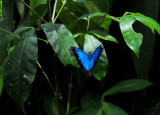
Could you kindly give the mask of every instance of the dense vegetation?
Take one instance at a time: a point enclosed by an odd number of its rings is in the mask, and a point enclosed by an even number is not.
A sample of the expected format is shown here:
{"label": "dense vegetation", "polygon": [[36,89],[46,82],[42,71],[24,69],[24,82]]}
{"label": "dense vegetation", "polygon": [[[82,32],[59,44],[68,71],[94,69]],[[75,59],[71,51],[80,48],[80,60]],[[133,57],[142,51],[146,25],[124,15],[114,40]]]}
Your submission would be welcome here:
{"label": "dense vegetation", "polygon": [[[132,0],[128,2],[112,0],[0,0],[0,115],[60,115],[127,115],[131,114],[152,115],[156,115],[160,114],[159,72],[160,67],[159,52],[160,37],[159,12],[159,0],[145,2],[145,0]],[[72,46],[79,48],[88,53],[93,52],[100,45],[104,48],[97,63],[91,72],[91,76],[86,75],[84,71],[80,69],[80,65],[76,62],[75,57],[70,55],[69,48]]]}

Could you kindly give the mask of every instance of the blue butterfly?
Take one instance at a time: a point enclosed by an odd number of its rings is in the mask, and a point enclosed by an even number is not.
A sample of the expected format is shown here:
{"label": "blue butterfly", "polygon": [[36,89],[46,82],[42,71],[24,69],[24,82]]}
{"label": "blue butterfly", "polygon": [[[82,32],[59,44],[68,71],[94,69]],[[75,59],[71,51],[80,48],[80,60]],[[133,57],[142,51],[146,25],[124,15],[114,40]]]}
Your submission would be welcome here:
{"label": "blue butterfly", "polygon": [[91,54],[91,53],[88,54],[78,48],[74,47],[71,46],[69,50],[71,54],[71,55],[76,57],[76,59],[83,69],[90,73],[92,69],[96,64],[96,63],[98,60],[103,50],[103,48],[101,45],[97,47],[95,51]]}

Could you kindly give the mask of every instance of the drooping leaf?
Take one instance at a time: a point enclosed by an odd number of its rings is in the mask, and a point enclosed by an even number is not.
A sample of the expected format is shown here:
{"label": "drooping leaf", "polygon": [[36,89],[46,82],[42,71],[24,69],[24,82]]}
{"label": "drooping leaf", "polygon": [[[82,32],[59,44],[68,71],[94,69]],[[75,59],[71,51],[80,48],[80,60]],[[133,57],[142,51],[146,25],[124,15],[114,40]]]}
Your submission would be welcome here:
{"label": "drooping leaf", "polygon": [[[102,53],[97,63],[94,68],[92,73],[95,78],[99,80],[100,80],[105,77],[106,73],[107,73],[108,63],[107,55],[106,54],[105,49],[103,49]],[[89,34],[86,34],[85,37],[84,46],[84,50],[86,53],[93,52],[94,52],[95,49],[100,45],[104,46],[103,45],[103,44],[93,36]]]}
{"label": "drooping leaf", "polygon": [[142,43],[142,38],[143,38],[142,34],[138,33],[137,33],[133,30],[132,25],[136,20],[136,19],[132,17],[125,15],[127,16],[122,16],[120,19],[120,26],[121,32],[126,43],[131,50],[135,53],[138,58],[139,56],[140,47]]}
{"label": "drooping leaf", "polygon": [[31,86],[36,74],[36,63],[38,50],[37,45],[37,38],[35,37],[35,33],[34,29],[31,30],[26,32],[22,35],[20,39],[11,53],[9,57],[9,59],[6,65],[5,75],[4,78],[5,86],[6,90],[9,95],[14,101],[21,109],[24,113],[24,104],[27,99],[29,95],[31,90]]}
{"label": "drooping leaf", "polygon": [[103,31],[99,30],[92,30],[88,32],[91,33],[98,37],[99,38],[109,41],[114,41],[112,42],[118,43],[117,39]]}
{"label": "drooping leaf", "polygon": [[128,79],[130,80],[125,80],[118,83],[106,91],[105,91],[103,95],[105,96],[109,95],[113,95],[121,92],[131,92],[140,90],[145,88],[153,84],[154,83],[145,80],[137,79]]}
{"label": "drooping leaf", "polygon": [[56,53],[58,56],[58,57],[62,63],[66,66],[67,64],[71,64],[72,65],[77,66],[77,62],[75,62],[74,58],[70,56],[69,50],[70,46],[73,46],[78,47],[77,43],[75,41],[72,37],[72,35],[69,31],[63,24],[59,24],[45,23],[46,24],[42,24],[41,26],[45,33],[49,43],[50,43],[53,49]]}
{"label": "drooping leaf", "polygon": [[136,18],[136,20],[140,21],[142,23],[151,29],[154,34],[154,28],[159,34],[160,36],[160,25],[153,19],[149,17],[142,15],[144,14],[138,13],[127,12],[126,13],[131,15],[129,16]]}

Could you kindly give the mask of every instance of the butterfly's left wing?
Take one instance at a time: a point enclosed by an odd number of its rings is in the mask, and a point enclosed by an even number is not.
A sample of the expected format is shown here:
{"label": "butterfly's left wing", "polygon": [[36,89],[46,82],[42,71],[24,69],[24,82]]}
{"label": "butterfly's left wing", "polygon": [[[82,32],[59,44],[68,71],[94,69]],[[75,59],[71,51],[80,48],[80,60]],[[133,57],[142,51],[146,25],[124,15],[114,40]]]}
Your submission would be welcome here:
{"label": "butterfly's left wing", "polygon": [[96,64],[96,63],[98,60],[103,50],[103,47],[101,45],[96,48],[96,49],[92,54],[90,61],[90,71]]}
{"label": "butterfly's left wing", "polygon": [[90,71],[90,63],[89,59],[88,54],[78,48],[74,47],[70,47],[70,49],[69,50],[72,56],[74,55],[76,58],[76,59],[81,66],[82,67],[87,71]]}

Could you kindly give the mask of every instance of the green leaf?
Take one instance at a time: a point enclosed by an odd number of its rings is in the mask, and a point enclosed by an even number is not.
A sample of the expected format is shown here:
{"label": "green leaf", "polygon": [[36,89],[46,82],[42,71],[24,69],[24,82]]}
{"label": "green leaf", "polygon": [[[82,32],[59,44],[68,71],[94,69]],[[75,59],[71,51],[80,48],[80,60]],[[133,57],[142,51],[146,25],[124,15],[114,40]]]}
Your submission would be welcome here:
{"label": "green leaf", "polygon": [[156,21],[151,18],[145,16],[139,13],[130,13],[132,12],[128,13],[131,15],[129,16],[136,18],[136,20],[140,21],[142,23],[151,29],[154,34],[154,28],[158,33],[160,36],[160,26]]}
{"label": "green leaf", "polygon": [[130,80],[125,80],[118,83],[106,91],[104,92],[103,96],[112,95],[122,92],[131,92],[140,90],[145,88],[148,87],[154,83],[145,80],[137,79],[128,79]]}
{"label": "green leaf", "polygon": [[112,42],[118,43],[117,39],[112,36],[107,34],[106,32],[99,30],[93,30],[88,32],[91,33],[98,37],[99,38],[109,41],[114,41]]}
{"label": "green leaf", "polygon": [[29,95],[31,90],[31,86],[36,74],[36,63],[38,50],[37,45],[37,38],[33,36],[35,36],[35,30],[33,29],[31,30],[26,32],[22,35],[20,39],[11,53],[9,57],[9,59],[6,65],[5,75],[4,78],[5,86],[6,90],[9,95],[21,109],[24,113],[24,104],[27,99]]}
{"label": "green leaf", "polygon": [[97,16],[101,16],[101,17],[105,16],[106,13],[99,12],[95,12],[90,14],[85,14],[78,18],[78,20],[81,19],[87,20]]}
{"label": "green leaf", "polygon": [[[92,73],[95,78],[99,80],[100,80],[105,77],[106,73],[107,73],[108,63],[107,55],[106,54],[105,49],[103,49],[102,53],[95,67],[94,68]],[[84,50],[86,53],[93,52],[94,52],[96,48],[100,45],[104,46],[103,45],[103,44],[93,36],[89,34],[86,34],[85,37],[84,46]]]}
{"label": "green leaf", "polygon": [[124,110],[117,106],[113,104],[108,102],[104,102],[102,106],[104,113],[104,115],[127,115],[129,114],[124,111]]}
{"label": "green leaf", "polygon": [[122,16],[120,19],[120,26],[121,32],[123,36],[126,43],[131,50],[135,53],[138,58],[139,56],[140,47],[142,43],[142,38],[143,38],[142,34],[138,33],[137,33],[133,30],[132,25],[136,20],[136,19],[130,16],[125,15],[127,16]]}
{"label": "green leaf", "polygon": [[50,43],[53,49],[56,53],[58,56],[58,57],[62,63],[66,66],[68,64],[69,64],[73,65],[77,67],[78,66],[77,63],[71,55],[70,56],[69,50],[70,46],[78,47],[77,43],[75,41],[72,37],[72,35],[68,29],[62,24],[56,24],[48,23],[44,23],[46,24],[42,24],[41,26],[45,33],[49,43]]}

